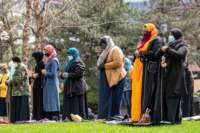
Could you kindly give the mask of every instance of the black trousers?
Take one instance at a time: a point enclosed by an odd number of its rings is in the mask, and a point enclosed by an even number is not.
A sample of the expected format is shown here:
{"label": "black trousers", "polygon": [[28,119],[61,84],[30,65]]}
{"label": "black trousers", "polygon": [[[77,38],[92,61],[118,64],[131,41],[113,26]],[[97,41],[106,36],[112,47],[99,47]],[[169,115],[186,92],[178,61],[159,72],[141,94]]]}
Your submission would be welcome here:
{"label": "black trousers", "polygon": [[7,116],[7,111],[6,102],[6,98],[0,98],[0,116],[4,116],[3,117]]}

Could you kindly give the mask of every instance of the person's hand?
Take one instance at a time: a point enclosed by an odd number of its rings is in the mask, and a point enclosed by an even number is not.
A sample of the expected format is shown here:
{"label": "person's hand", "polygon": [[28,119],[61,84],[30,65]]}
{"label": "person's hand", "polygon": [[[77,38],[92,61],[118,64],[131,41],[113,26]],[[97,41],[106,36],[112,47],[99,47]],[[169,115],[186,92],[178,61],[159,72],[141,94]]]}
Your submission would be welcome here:
{"label": "person's hand", "polygon": [[69,75],[67,72],[63,72],[65,73],[62,73],[62,77],[66,79],[67,77],[68,79]]}
{"label": "person's hand", "polygon": [[166,68],[167,67],[167,63],[165,62],[161,62],[161,66],[162,68]]}
{"label": "person's hand", "polygon": [[47,72],[46,69],[42,69],[41,73],[44,75],[46,75]]}
{"label": "person's hand", "polygon": [[33,73],[32,76],[33,79],[36,79],[38,77],[38,73]]}
{"label": "person's hand", "polygon": [[59,72],[58,76],[59,74],[59,77],[63,78],[62,77],[62,73],[64,72]]}
{"label": "person's hand", "polygon": [[138,50],[135,51],[135,56],[138,57],[139,57],[140,54]]}
{"label": "person's hand", "polygon": [[9,104],[10,99],[9,101],[10,98],[7,96],[5,100],[7,104],[8,102]]}
{"label": "person's hand", "polygon": [[168,46],[163,46],[162,48],[161,46],[161,51],[166,52],[168,48]]}

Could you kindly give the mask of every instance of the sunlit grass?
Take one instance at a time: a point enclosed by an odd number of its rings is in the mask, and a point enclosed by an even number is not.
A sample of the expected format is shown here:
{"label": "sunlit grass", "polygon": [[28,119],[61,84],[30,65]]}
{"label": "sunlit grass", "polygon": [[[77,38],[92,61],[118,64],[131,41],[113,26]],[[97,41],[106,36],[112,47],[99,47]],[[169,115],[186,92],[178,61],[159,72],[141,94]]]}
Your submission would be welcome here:
{"label": "sunlit grass", "polygon": [[98,122],[90,122],[74,123],[70,122],[66,123],[60,123],[40,124],[25,124],[5,125],[0,125],[0,133],[200,133],[200,121],[184,121],[182,124],[176,125],[155,126],[143,127],[128,126],[122,125],[110,125]]}

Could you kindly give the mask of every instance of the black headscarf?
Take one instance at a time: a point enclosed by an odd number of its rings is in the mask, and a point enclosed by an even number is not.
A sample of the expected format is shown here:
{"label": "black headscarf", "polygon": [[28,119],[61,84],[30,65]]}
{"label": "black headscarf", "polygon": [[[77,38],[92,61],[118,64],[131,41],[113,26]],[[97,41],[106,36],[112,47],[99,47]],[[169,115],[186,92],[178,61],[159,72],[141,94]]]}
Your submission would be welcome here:
{"label": "black headscarf", "polygon": [[41,62],[43,58],[44,55],[43,52],[39,51],[34,52],[32,53],[32,57],[34,57],[37,63]]}
{"label": "black headscarf", "polygon": [[174,29],[170,30],[170,32],[174,37],[176,40],[181,39],[183,35],[182,31],[181,30],[177,28],[172,28]]}

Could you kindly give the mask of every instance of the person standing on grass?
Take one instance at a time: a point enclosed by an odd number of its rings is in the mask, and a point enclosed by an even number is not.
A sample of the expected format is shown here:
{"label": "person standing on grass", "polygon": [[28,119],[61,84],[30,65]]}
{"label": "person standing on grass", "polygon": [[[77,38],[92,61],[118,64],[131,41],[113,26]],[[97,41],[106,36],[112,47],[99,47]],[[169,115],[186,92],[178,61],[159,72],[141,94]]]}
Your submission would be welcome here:
{"label": "person standing on grass", "polygon": [[29,120],[29,115],[30,117],[29,110],[29,81],[27,69],[25,65],[21,63],[21,59],[18,57],[13,57],[12,60],[14,64],[15,67],[15,71],[12,77],[12,80],[7,81],[7,84],[10,86],[11,90],[11,116],[10,120],[13,124],[14,123],[18,121],[24,121]]}
{"label": "person standing on grass", "polygon": [[98,111],[98,118],[101,119],[109,119],[116,115],[120,115],[120,106],[123,90],[125,83],[126,72],[124,68],[124,55],[122,51],[119,47],[115,45],[111,37],[109,36],[103,36],[100,40],[100,44],[103,51],[102,52],[99,57],[97,62],[97,66],[100,72],[100,89]]}
{"label": "person standing on grass", "polygon": [[44,77],[41,72],[41,70],[45,68],[45,66],[43,62],[43,56],[44,56],[43,52],[37,51],[38,52],[33,52],[32,56],[35,60],[36,64],[35,66],[35,70],[33,74],[32,73],[32,78],[34,81],[32,90],[33,98],[33,119],[36,120],[40,120],[44,118],[43,103],[43,87],[42,85]]}
{"label": "person standing on grass", "polygon": [[194,85],[194,81],[192,72],[189,70],[188,65],[188,63],[185,69],[185,76],[187,88],[187,92],[188,92],[187,94],[182,96],[181,102],[182,106],[181,105],[182,111],[183,118],[184,117],[191,117],[193,114],[193,101]]}
{"label": "person standing on grass", "polygon": [[8,68],[6,64],[2,64],[0,67],[2,71],[3,74],[0,75],[0,122],[8,122],[7,111],[6,99],[8,94],[7,95],[8,91],[8,84],[7,86],[6,82],[9,78],[9,72]]}
{"label": "person standing on grass", "polygon": [[63,102],[64,100],[63,109],[63,120],[66,120],[71,118],[70,114],[75,114],[80,116],[85,119],[89,118],[88,117],[88,111],[86,93],[87,85],[85,80],[84,77],[85,70],[86,68],[84,63],[80,57],[78,49],[74,48],[69,48],[68,50],[67,48],[68,60],[68,61],[65,66],[65,70],[64,73],[61,73],[61,78],[64,79],[65,79],[64,84],[64,97]]}
{"label": "person standing on grass", "polygon": [[44,77],[43,86],[43,108],[45,113],[45,117],[51,120],[59,120],[60,103],[59,98],[59,82],[58,78],[59,68],[59,62],[57,57],[57,53],[54,47],[50,44],[47,45],[43,48],[45,55],[44,59],[45,69],[42,69],[41,72]]}
{"label": "person standing on grass", "polygon": [[181,30],[177,28],[175,28],[170,31],[169,39],[169,45],[164,46],[161,48],[161,52],[163,52],[166,59],[166,68],[165,66],[166,71],[164,77],[164,101],[165,101],[163,106],[164,106],[165,113],[164,116],[164,120],[169,122],[172,124],[176,124],[181,123],[182,118],[181,107],[181,97],[187,94],[188,94],[187,89],[187,85],[186,80],[185,73],[187,50],[187,46],[183,39],[183,34]]}
{"label": "person standing on grass", "polygon": [[132,103],[131,118],[132,122],[138,122],[138,124],[150,124],[153,120],[157,114],[155,114],[157,108],[154,107],[156,102],[157,96],[159,96],[160,95],[156,95],[158,82],[159,63],[159,57],[156,56],[158,52],[160,47],[161,47],[160,42],[158,37],[158,33],[157,29],[155,25],[151,23],[145,23],[143,29],[144,27],[144,34],[140,41],[138,43],[137,48],[135,52],[135,57],[132,74]]}
{"label": "person standing on grass", "polygon": [[125,59],[124,66],[127,73],[126,77],[125,81],[126,79],[126,81],[123,91],[122,100],[121,105],[123,110],[123,106],[127,107],[126,108],[128,117],[132,116],[131,115],[131,87],[132,89],[131,84],[131,75],[132,67],[133,69],[132,63],[130,59],[126,57]]}

